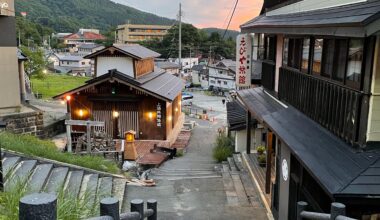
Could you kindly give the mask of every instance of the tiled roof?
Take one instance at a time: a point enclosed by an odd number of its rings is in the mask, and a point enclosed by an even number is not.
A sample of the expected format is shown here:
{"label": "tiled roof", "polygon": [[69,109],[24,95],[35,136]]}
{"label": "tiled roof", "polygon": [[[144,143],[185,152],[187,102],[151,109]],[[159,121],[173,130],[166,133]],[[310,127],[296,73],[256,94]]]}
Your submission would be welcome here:
{"label": "tiled roof", "polygon": [[83,32],[83,34],[78,32],[64,37],[64,39],[68,40],[77,40],[81,39],[88,40],[102,40],[106,39],[103,35],[91,32]]}

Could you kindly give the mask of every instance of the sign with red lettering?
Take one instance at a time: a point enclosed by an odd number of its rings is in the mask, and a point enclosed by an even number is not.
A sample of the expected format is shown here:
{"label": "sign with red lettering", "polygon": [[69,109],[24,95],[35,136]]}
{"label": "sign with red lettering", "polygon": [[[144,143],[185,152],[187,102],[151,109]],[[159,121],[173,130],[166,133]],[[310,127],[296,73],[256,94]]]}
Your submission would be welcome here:
{"label": "sign with red lettering", "polygon": [[251,59],[252,37],[248,34],[242,34],[237,37],[237,49],[236,54],[237,58],[236,75],[236,83],[237,87],[246,87],[251,85],[251,67],[250,63]]}

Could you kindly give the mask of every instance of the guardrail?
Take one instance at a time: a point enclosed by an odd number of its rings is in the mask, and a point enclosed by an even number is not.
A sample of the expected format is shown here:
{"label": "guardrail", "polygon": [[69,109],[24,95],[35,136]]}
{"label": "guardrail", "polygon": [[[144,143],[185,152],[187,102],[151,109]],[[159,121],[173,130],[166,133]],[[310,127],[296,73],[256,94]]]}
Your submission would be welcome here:
{"label": "guardrail", "polygon": [[355,219],[344,216],[346,215],[346,208],[344,204],[338,203],[332,203],[331,205],[331,209],[330,214],[305,211],[307,210],[308,203],[304,202],[305,201],[301,201],[297,203],[297,220],[307,219],[312,220],[357,220]]}
{"label": "guardrail", "polygon": [[[139,199],[132,200],[130,204],[130,212],[120,214],[119,205],[119,201],[116,199],[111,197],[109,198],[105,198],[100,201],[100,217],[89,218],[86,220],[142,220],[146,218],[149,220],[157,220],[157,201],[152,199],[147,201],[147,208],[148,209],[144,210],[144,201]],[[57,220],[57,199],[56,195],[44,193],[36,193],[24,197],[20,199],[19,212],[19,220]]]}

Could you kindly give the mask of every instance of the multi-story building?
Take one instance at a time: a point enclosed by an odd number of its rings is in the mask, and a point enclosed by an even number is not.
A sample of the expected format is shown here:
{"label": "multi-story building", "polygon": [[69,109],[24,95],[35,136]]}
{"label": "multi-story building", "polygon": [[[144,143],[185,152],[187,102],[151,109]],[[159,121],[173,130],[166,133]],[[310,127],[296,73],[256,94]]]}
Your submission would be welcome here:
{"label": "multi-story building", "polygon": [[122,24],[124,25],[119,25],[116,31],[116,38],[117,36],[116,42],[121,44],[128,43],[137,43],[142,41],[151,40],[155,39],[162,40],[163,38],[167,33],[171,26],[156,25],[150,25],[128,24]]}
{"label": "multi-story building", "polygon": [[223,90],[229,90],[234,89],[236,88],[235,81],[236,62],[228,59],[225,59],[215,64],[210,64],[206,67],[209,69],[208,78],[209,82],[209,86],[211,86],[215,88],[219,88]]}
{"label": "multi-story building", "polygon": [[0,65],[1,69],[0,74],[1,79],[0,82],[0,86],[1,90],[0,95],[0,112],[13,112],[21,106],[20,87],[19,89],[20,81],[18,71],[17,47],[16,36],[16,22],[14,10],[14,0],[3,0],[0,9],[0,28],[1,32],[0,37]]}
{"label": "multi-story building", "polygon": [[[297,201],[307,201],[309,211],[329,213],[331,202],[345,203],[347,216],[362,219],[371,219],[380,214],[380,70],[380,1],[367,0],[329,0],[317,1],[309,0],[283,1],[265,0],[261,15],[242,25],[243,38],[239,42],[241,55],[246,52],[247,41],[252,37],[250,54],[240,57],[242,71],[238,71],[237,82],[243,82],[248,69],[260,69],[262,87],[251,88],[238,91],[238,100],[247,111],[245,120],[252,123],[245,123],[247,133],[246,148],[243,156],[249,167],[255,166],[255,150],[251,148],[252,142],[251,131],[259,126],[264,128],[266,134],[262,136],[266,143],[266,166],[261,187],[268,209],[276,219],[296,219]],[[254,178],[261,178],[251,168]]]}
{"label": "multi-story building", "polygon": [[82,44],[87,43],[93,44],[97,41],[101,41],[107,39],[101,34],[100,34],[99,30],[95,29],[81,29],[76,33],[74,33],[63,37],[64,41],[64,44],[70,47],[75,47]]}

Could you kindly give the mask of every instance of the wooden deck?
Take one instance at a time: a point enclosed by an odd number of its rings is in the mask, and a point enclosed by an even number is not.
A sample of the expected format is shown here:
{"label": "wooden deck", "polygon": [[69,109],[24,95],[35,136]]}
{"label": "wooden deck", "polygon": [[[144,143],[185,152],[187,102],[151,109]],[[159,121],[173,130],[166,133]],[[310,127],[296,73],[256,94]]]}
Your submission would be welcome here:
{"label": "wooden deck", "polygon": [[254,153],[248,155],[250,159],[250,165],[253,172],[260,187],[260,189],[264,194],[268,204],[271,204],[271,195],[265,193],[265,186],[266,172],[266,167],[261,167],[258,162],[256,153]]}

